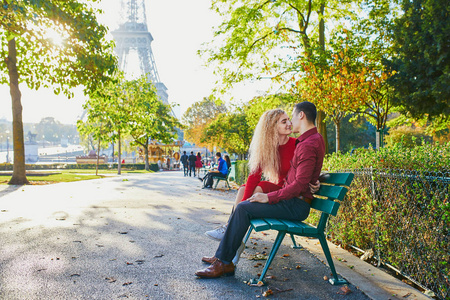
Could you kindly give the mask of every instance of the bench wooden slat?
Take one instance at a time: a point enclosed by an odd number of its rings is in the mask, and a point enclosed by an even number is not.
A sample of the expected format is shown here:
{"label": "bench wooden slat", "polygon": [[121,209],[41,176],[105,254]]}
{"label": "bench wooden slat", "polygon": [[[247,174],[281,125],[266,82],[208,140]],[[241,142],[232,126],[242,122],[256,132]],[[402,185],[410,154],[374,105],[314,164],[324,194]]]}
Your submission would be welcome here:
{"label": "bench wooden slat", "polygon": [[298,228],[301,228],[301,232],[296,231],[292,230],[292,233],[298,233],[315,236],[318,232],[318,229],[314,226],[312,226],[303,222],[299,221],[295,221],[296,224]]}
{"label": "bench wooden slat", "polygon": [[295,221],[289,220],[283,220],[285,219],[279,221],[283,222],[286,225],[287,229],[286,227],[287,232],[291,232],[293,231],[297,232],[300,229],[300,233],[301,231],[301,230],[298,225]]}
{"label": "bench wooden slat", "polygon": [[265,220],[261,219],[253,219],[252,221],[251,219],[251,224],[255,231],[259,232],[260,231],[269,230],[271,228],[270,226]]}
{"label": "bench wooden slat", "polygon": [[271,229],[276,230],[285,230],[287,229],[287,225],[281,221],[277,219],[270,218],[266,218],[265,221],[270,225]]}
{"label": "bench wooden slat", "polygon": [[311,204],[311,208],[336,216],[337,213],[341,203],[330,200],[318,198],[314,198]]}
{"label": "bench wooden slat", "polygon": [[345,187],[337,186],[325,185],[321,185],[319,191],[315,194],[321,196],[326,197],[333,200],[338,200],[342,201],[344,198],[347,192],[347,188]]}
{"label": "bench wooden slat", "polygon": [[319,179],[319,181],[324,183],[331,184],[347,186],[351,186],[350,185],[354,177],[354,173],[328,173],[326,174],[322,174]]}

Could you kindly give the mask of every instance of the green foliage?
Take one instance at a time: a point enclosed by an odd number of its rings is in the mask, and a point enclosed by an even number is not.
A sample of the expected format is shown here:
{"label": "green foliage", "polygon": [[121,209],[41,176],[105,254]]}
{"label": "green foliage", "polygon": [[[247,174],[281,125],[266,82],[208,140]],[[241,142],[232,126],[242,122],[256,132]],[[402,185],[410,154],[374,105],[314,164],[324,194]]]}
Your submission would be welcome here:
{"label": "green foliage", "polygon": [[[330,218],[327,230],[330,237],[337,242],[345,245],[353,245],[361,249],[373,249],[381,256],[377,258],[396,267],[436,293],[440,299],[445,299],[448,294],[448,286],[446,276],[450,270],[448,259],[448,229],[450,225],[449,185],[448,181],[450,170],[450,143],[442,145],[426,144],[408,148],[398,144],[393,147],[378,150],[368,149],[361,149],[350,154],[335,153],[326,157],[324,164],[324,171],[350,171],[355,173],[355,178],[336,218]],[[315,221],[313,215],[310,220]]]}
{"label": "green foliage", "polygon": [[185,131],[185,140],[195,144],[200,147],[209,147],[210,149],[217,145],[213,143],[213,142],[202,138],[208,124],[212,122],[219,115],[227,112],[227,109],[223,102],[219,100],[212,97],[206,97],[201,101],[195,102],[192,106],[187,109],[182,118],[184,125],[187,127]]}
{"label": "green foliage", "polygon": [[206,127],[202,137],[202,142],[210,142],[224,149],[229,153],[233,153],[241,155],[247,153],[251,141],[252,133],[253,132],[249,126],[245,112],[241,109],[234,112],[230,112],[218,115],[214,121],[213,121]]}
{"label": "green foliage", "polygon": [[323,167],[323,171],[331,171],[351,169],[369,168],[384,169],[382,168],[397,169],[404,169],[422,171],[434,171],[436,172],[448,170],[450,165],[450,142],[442,145],[436,144],[427,144],[421,145],[411,148],[407,148],[397,143],[394,147],[386,147],[378,150],[370,149],[358,149],[352,153],[343,154],[339,153],[334,153],[326,157]]}
{"label": "green foliage", "polygon": [[427,114],[430,118],[441,114],[450,115],[450,54],[449,50],[450,28],[449,16],[450,12],[450,6],[447,0],[421,0],[407,1],[401,1],[404,14],[396,20],[393,36],[395,43],[395,56],[386,64],[397,72],[390,80],[391,85],[395,88],[395,96],[393,100],[396,105],[401,106],[404,112],[409,112],[413,117],[418,118]]}
{"label": "green foliage", "polygon": [[[270,1],[262,0],[214,0],[211,7],[221,16],[222,22],[214,32],[215,40],[199,53],[208,57],[208,63],[215,63],[219,65],[215,72],[221,77],[223,92],[237,82],[248,79],[259,79],[263,77],[269,77],[285,82],[291,82],[292,73],[299,72],[298,62],[306,56],[312,56],[315,50],[319,48],[319,22],[322,17],[319,12],[322,2],[302,0],[301,1],[287,0]],[[354,13],[348,10],[348,1],[324,1],[326,8],[323,18],[328,21],[337,23],[345,17],[354,17]]]}
{"label": "green foliage", "polygon": [[235,166],[235,177],[234,181],[238,184],[241,185],[245,183],[247,179],[249,174],[248,161],[244,160],[237,160]]}
{"label": "green foliage", "polygon": [[254,98],[244,105],[244,109],[247,117],[248,124],[253,132],[261,116],[265,111],[278,108],[285,110],[289,115],[293,106],[297,103],[302,101],[300,97],[296,95],[285,93],[279,93],[275,94],[257,97]]}
{"label": "green foliage", "polygon": [[385,138],[385,147],[393,147],[398,144],[404,147],[409,148],[413,148],[424,143],[428,143],[432,142],[432,137],[425,134],[423,129],[419,128],[414,128],[407,126],[402,126],[395,128],[390,128],[389,133]]}
{"label": "green foliage", "polygon": [[164,143],[171,143],[175,137],[176,133],[176,127],[182,126],[175,117],[171,116],[171,107],[163,103],[158,97],[153,83],[149,82],[147,76],[143,76],[137,79],[125,82],[125,88],[124,93],[126,94],[127,102],[125,114],[127,116],[126,121],[127,130],[133,138],[136,144],[147,148],[149,139]]}
{"label": "green foliage", "polygon": [[[450,117],[446,117],[442,115],[434,117],[430,120],[426,114],[421,119],[415,119],[407,115],[399,115],[387,122],[387,125],[392,128],[403,127],[417,128],[422,132],[420,133],[433,138],[433,141],[438,142],[442,144],[450,141]],[[389,132],[393,131],[391,128]]]}
{"label": "green foliage", "polygon": [[[83,85],[87,92],[93,91],[107,81],[116,69],[116,59],[113,53],[113,44],[105,39],[107,28],[96,21],[97,10],[92,8],[84,1],[71,0],[33,1],[22,1],[11,0],[2,3],[0,14],[0,83],[9,83],[8,72],[6,65],[6,59],[8,55],[7,43],[12,39],[16,40],[19,78],[19,82],[24,82],[32,89],[43,87],[53,88],[56,94],[63,93],[69,97],[74,96],[70,89],[76,86]],[[52,35],[59,35],[63,43],[55,43]]]}

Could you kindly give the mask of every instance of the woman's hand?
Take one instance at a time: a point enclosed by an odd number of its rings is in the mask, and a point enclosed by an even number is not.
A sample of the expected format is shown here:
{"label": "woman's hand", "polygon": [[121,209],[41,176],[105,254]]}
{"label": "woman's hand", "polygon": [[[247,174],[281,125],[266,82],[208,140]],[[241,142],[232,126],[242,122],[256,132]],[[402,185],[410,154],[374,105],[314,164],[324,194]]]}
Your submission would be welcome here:
{"label": "woman's hand", "polygon": [[320,188],[320,183],[318,179],[315,184],[311,184],[311,183],[309,184],[310,190],[312,194],[316,193]]}

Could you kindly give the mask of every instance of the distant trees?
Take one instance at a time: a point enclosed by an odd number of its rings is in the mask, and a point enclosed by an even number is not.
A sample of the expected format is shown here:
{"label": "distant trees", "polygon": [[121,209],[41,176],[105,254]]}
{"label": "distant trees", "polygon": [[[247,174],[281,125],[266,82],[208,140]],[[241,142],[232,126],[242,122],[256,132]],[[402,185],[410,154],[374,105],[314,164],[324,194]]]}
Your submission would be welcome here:
{"label": "distant trees", "polygon": [[[228,109],[220,102],[213,102],[206,97],[201,101],[196,103],[187,110],[184,116],[186,128],[186,140],[197,143],[198,138],[201,145],[210,147],[217,146],[230,153],[238,154],[239,156],[244,157],[248,150],[250,144],[254,129],[262,113],[267,110],[280,107],[288,111],[292,108],[293,104],[297,102],[297,97],[289,94],[277,94],[261,97],[256,97],[247,103]],[[188,120],[195,120],[195,122],[188,123]],[[203,113],[196,114],[202,110]],[[217,103],[221,105],[216,107]]]}
{"label": "distant trees", "polygon": [[14,169],[10,184],[24,184],[28,183],[26,176],[25,163],[21,97],[19,83],[25,83],[32,89],[38,89],[44,87],[52,88],[56,94],[62,93],[70,97],[72,96],[71,88],[81,85],[85,87],[85,93],[89,93],[98,88],[107,80],[117,67],[116,60],[112,50],[112,44],[104,39],[108,29],[97,22],[96,15],[97,11],[89,6],[86,1],[68,0],[43,0],[41,1],[3,1],[0,13],[0,83],[9,83],[12,102],[14,158]]}
{"label": "distant trees", "polygon": [[211,148],[215,145],[213,141],[208,139],[203,139],[203,133],[207,126],[213,121],[221,114],[227,112],[227,109],[223,102],[219,100],[212,97],[204,97],[203,100],[196,102],[190,107],[186,111],[183,115],[182,120],[183,124],[186,126],[184,138],[200,147],[206,147]]}
{"label": "distant trees", "polygon": [[78,133],[75,125],[70,125],[62,124],[53,117],[46,117],[41,119],[39,123],[35,124],[32,133],[35,133],[37,136],[37,140],[45,140],[51,142],[60,142],[63,137],[69,139],[73,138],[78,135]]}

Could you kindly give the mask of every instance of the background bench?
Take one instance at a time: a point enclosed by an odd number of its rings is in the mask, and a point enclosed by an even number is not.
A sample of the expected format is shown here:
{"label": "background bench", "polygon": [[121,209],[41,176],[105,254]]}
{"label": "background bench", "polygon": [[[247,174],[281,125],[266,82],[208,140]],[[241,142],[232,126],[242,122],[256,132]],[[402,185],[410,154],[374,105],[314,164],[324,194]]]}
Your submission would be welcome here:
{"label": "background bench", "polygon": [[310,207],[321,212],[320,220],[317,227],[298,221],[268,218],[264,219],[255,219],[251,220],[251,226],[243,242],[246,243],[252,231],[277,230],[278,233],[262,273],[260,277],[255,279],[251,279],[250,284],[257,284],[260,282],[265,283],[265,276],[286,234],[290,234],[292,240],[294,244],[294,248],[299,248],[296,243],[294,235],[318,238],[320,242],[321,246],[333,275],[333,278],[329,279],[330,284],[347,284],[346,280],[338,278],[335,268],[327,243],[324,232],[329,215],[336,216],[340,205],[339,201],[343,201],[348,189],[344,186],[350,186],[354,176],[354,173],[330,173],[322,175],[319,179],[321,184],[319,191],[315,194]]}
{"label": "background bench", "polygon": [[231,168],[228,168],[226,177],[214,176],[213,174],[212,178],[217,180],[214,186],[214,189],[216,189],[218,185],[219,182],[221,181],[225,181],[227,188],[228,186],[228,191],[231,188],[229,184],[228,178],[231,171]]}

